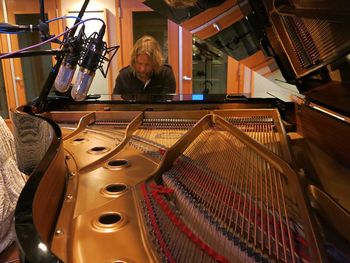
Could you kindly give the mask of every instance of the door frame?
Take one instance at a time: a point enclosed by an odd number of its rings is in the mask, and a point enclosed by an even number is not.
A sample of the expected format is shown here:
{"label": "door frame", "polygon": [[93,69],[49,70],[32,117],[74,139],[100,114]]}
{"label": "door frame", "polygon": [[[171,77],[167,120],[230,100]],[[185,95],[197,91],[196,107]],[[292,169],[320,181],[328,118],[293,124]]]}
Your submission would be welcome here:
{"label": "door frame", "polygon": [[[8,18],[8,22],[15,24],[15,15],[20,14],[27,14],[40,13],[40,8],[39,4],[37,0],[29,0],[23,1],[19,6],[18,1],[14,0],[6,0],[6,10]],[[13,59],[14,71],[14,75],[15,79],[11,82],[16,84],[12,86],[12,90],[16,89],[18,105],[22,105],[27,103],[26,96],[26,90],[24,84],[22,68],[21,59],[17,58]],[[48,19],[51,19],[57,16],[57,13],[60,13],[60,0],[45,0],[45,11],[48,15]],[[58,22],[54,22],[49,25],[50,30],[50,34],[58,35],[63,24]],[[11,50],[19,50],[18,37],[15,35],[10,35]],[[53,65],[55,62],[54,57],[52,57]],[[53,46],[51,43],[52,48],[57,48],[57,46]],[[9,72],[12,72],[11,68]]]}

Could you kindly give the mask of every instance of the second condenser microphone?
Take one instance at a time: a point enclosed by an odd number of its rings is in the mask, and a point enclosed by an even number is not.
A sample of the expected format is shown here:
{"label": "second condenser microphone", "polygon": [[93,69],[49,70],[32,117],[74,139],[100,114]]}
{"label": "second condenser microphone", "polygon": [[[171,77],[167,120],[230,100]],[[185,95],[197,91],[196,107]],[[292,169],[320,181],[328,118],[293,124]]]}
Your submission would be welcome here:
{"label": "second condenser microphone", "polygon": [[80,30],[78,36],[68,39],[66,43],[64,44],[64,48],[67,48],[70,52],[65,55],[63,63],[60,68],[57,76],[55,80],[55,89],[62,93],[66,92],[69,88],[71,84],[78,62],[83,45],[83,39],[85,26],[83,25]]}
{"label": "second condenser microphone", "polygon": [[96,70],[99,66],[103,54],[106,50],[106,45],[103,41],[103,37],[105,33],[105,25],[103,25],[100,30],[97,36],[94,34],[89,38],[86,50],[83,55],[82,62],[80,63],[80,67],[77,78],[71,93],[72,98],[77,101],[83,101],[86,97],[90,87],[93,79],[95,75]]}

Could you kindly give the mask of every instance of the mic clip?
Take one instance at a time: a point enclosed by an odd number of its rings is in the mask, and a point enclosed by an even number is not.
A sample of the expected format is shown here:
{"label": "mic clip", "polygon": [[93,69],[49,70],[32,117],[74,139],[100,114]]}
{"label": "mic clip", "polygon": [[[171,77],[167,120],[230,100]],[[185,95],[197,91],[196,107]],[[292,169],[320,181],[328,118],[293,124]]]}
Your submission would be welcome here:
{"label": "mic clip", "polygon": [[[45,41],[54,37],[54,35],[51,35],[49,32],[49,26],[48,24],[43,22],[40,20],[39,19],[39,24],[37,25],[38,31],[39,29],[41,41]],[[51,42],[59,44],[63,44],[62,43],[59,39],[55,39],[51,41]]]}
{"label": "mic clip", "polygon": [[[82,54],[79,60],[78,64],[81,66],[87,66],[84,64],[91,64],[87,61],[91,60],[89,58],[89,48],[90,50],[92,45],[96,45],[96,47],[98,47],[99,52],[97,52],[97,58],[96,56],[97,62],[93,63],[94,67],[93,69],[88,66],[89,69],[94,71],[98,68],[102,74],[104,78],[106,78],[110,67],[110,63],[118,50],[120,46],[118,45],[110,47],[107,47],[106,43],[101,39],[97,33],[96,31],[95,33],[94,33],[88,37],[83,46]],[[108,66],[104,68],[103,66],[106,61]]]}

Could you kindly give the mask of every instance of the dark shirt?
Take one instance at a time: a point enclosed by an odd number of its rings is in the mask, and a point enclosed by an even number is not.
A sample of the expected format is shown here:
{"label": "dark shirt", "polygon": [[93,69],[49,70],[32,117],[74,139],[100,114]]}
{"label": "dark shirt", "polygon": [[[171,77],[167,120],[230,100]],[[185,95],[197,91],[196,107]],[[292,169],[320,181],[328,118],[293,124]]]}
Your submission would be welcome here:
{"label": "dark shirt", "polygon": [[158,72],[153,74],[150,80],[146,86],[142,81],[137,78],[133,72],[131,67],[129,65],[121,70],[118,75],[113,93],[116,94],[120,94],[124,95],[129,94],[168,94],[175,93],[176,89],[176,83],[173,71],[171,65],[163,64]]}

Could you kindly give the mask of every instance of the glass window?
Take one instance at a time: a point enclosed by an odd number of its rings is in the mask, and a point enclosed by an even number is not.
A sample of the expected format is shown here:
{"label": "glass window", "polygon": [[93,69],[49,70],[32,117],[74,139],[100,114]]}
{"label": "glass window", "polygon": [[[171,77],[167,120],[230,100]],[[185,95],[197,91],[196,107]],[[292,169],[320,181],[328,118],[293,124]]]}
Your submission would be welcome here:
{"label": "glass window", "polygon": [[167,19],[161,15],[155,12],[133,12],[133,39],[134,43],[140,38],[145,35],[149,35],[153,37],[157,40],[160,45],[162,49],[162,53],[166,63],[167,62],[168,52],[168,36]]}
{"label": "glass window", "polygon": [[192,55],[193,65],[192,70],[193,78],[193,85],[192,92],[198,94],[226,94],[227,70],[227,55],[206,42],[195,37],[193,38]]}
{"label": "glass window", "polygon": [[248,22],[246,19],[242,19],[242,20],[221,31],[217,34],[209,38],[207,41],[215,47],[220,50],[226,53],[234,58],[239,61],[255,53],[260,49],[259,44],[256,39],[253,31],[252,31]]}

